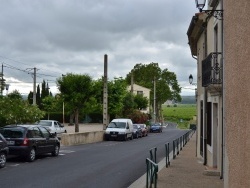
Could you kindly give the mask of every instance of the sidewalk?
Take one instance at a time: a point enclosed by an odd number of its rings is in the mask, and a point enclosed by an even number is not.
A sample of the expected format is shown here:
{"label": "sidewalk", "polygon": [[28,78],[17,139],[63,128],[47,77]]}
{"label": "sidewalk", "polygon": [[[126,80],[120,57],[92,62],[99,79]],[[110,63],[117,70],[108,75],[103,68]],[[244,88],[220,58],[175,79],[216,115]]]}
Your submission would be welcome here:
{"label": "sidewalk", "polygon": [[164,167],[159,170],[158,175],[157,188],[223,188],[223,180],[221,180],[219,176],[214,176],[215,173],[212,171],[206,170],[206,166],[204,166],[202,162],[198,160],[195,155],[196,153],[196,138],[195,133],[190,140],[183,148],[180,152],[175,159],[171,159],[169,168]]}

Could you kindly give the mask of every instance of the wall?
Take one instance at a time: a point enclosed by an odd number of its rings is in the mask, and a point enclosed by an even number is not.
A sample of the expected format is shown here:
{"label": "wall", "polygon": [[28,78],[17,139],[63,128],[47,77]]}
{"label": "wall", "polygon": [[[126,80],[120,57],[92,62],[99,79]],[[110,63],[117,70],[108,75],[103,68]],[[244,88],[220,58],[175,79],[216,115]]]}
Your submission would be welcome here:
{"label": "wall", "polygon": [[250,187],[250,135],[249,137],[250,129],[250,112],[249,114],[250,106],[250,87],[249,83],[250,63],[250,15],[249,17],[250,0],[244,0],[238,1],[232,0],[224,0],[224,33],[225,37],[224,44],[225,51],[224,56],[225,57],[224,64],[224,91],[225,100],[224,104],[225,114],[225,142],[226,146],[225,177],[225,183],[224,187],[231,188],[246,187]]}
{"label": "wall", "polygon": [[94,132],[73,133],[66,133],[62,134],[61,139],[61,144],[65,146],[75,145],[86,144],[91,143],[100,142],[104,140],[104,131],[96,131]]}

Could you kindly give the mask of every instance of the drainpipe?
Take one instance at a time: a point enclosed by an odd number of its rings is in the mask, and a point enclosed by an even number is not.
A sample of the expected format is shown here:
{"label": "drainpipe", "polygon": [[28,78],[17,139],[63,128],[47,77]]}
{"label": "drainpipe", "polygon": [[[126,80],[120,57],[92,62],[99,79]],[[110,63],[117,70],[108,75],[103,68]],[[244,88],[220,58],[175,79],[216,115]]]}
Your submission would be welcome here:
{"label": "drainpipe", "polygon": [[[205,87],[204,98],[204,104],[205,114],[204,121],[205,119],[204,126],[204,136],[203,134],[204,140],[204,163],[202,164],[206,165],[207,163],[207,87]],[[207,57],[207,24],[208,20],[206,18],[206,22],[205,37],[205,46],[204,44],[205,57]]]}
{"label": "drainpipe", "polygon": [[[224,116],[225,118],[224,111],[224,80],[224,22],[224,18],[222,18],[221,23],[222,36],[221,39],[222,56],[222,128],[221,137],[222,135],[221,142],[221,168],[220,179],[223,179],[224,177],[224,149],[225,151],[224,145],[225,141],[224,134]],[[224,10],[223,4],[223,0],[221,0],[221,10]]]}

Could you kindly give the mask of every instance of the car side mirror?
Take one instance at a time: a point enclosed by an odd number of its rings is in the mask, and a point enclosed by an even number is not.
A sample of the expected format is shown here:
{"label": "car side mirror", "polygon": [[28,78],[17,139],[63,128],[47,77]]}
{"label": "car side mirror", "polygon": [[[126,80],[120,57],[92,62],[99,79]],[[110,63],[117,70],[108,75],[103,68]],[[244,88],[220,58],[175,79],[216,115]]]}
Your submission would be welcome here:
{"label": "car side mirror", "polygon": [[54,133],[50,133],[50,136],[53,138],[57,137],[56,136],[56,134]]}

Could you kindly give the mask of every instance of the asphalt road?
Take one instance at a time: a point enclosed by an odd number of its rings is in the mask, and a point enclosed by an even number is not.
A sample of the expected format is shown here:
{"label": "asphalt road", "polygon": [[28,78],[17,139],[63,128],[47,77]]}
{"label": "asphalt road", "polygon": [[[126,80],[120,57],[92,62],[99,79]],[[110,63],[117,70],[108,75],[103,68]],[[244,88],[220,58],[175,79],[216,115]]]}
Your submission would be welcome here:
{"label": "asphalt road", "polygon": [[[131,141],[107,141],[91,144],[76,146],[62,146],[59,157],[52,157],[48,154],[39,157],[35,162],[31,163],[26,162],[19,158],[15,157],[8,159],[6,167],[4,169],[0,169],[0,188],[48,188],[52,187],[55,188],[59,187],[68,188],[79,187],[90,188],[124,188],[129,186],[146,172],[146,158],[150,156],[149,151],[152,147],[157,147],[157,162],[164,158],[165,154],[165,143],[170,142],[184,134],[186,131],[176,129],[170,125],[169,127],[163,129],[163,133],[151,133],[146,137],[135,139]],[[171,148],[172,151],[172,144],[170,144]]]}

